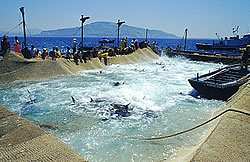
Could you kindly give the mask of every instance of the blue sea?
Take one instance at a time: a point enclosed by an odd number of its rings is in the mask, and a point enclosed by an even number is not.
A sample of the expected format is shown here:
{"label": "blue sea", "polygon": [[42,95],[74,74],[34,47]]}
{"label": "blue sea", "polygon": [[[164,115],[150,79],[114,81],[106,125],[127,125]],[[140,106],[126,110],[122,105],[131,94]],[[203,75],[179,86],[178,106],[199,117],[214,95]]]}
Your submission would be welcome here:
{"label": "blue sea", "polygon": [[[188,84],[188,79],[196,76],[197,72],[203,74],[224,66],[222,64],[199,62],[177,57],[173,58],[163,56],[158,59],[150,62],[140,63],[128,65],[113,65],[107,66],[103,69],[99,69],[84,71],[69,77],[61,77],[36,81],[28,81],[9,84],[0,86],[0,104],[23,117],[59,126],[58,130],[45,129],[53,134],[88,161],[160,161],[166,159],[178,158],[180,152],[191,148],[199,144],[208,133],[211,125],[203,127],[188,133],[174,137],[162,140],[151,141],[139,140],[130,140],[123,137],[143,137],[162,136],[175,133],[189,128],[208,120],[214,113],[224,106],[224,102],[216,100],[199,99],[188,95],[194,89]],[[44,47],[49,48],[71,45],[72,38],[39,38],[35,37],[28,39],[29,44],[33,44],[39,49]],[[129,105],[130,112],[127,116],[121,116],[111,113],[112,105],[116,104]],[[157,39],[158,46],[164,48],[167,46],[176,47],[181,40]],[[93,46],[97,45],[100,39],[96,38],[86,38],[84,42],[85,46]],[[197,40],[188,40],[189,45],[187,49],[195,49],[194,45]],[[123,83],[117,87],[113,84],[117,82]],[[76,100],[74,105],[71,96]],[[95,101],[91,103],[91,98]],[[34,103],[29,101],[34,99]]]}
{"label": "blue sea", "polygon": [[[47,50],[51,50],[52,48],[57,46],[62,51],[66,50],[66,46],[72,47],[73,41],[74,38],[79,42],[81,42],[81,38],[79,37],[29,37],[27,39],[27,44],[30,49],[31,44],[32,45],[33,45],[38,49],[41,51],[43,48],[47,48]],[[197,50],[195,44],[198,43],[205,43],[212,44],[214,40],[210,39],[189,39],[187,40],[186,49],[188,51],[196,51],[210,53],[212,54],[217,53],[232,55],[240,55],[240,53],[238,52],[218,51],[211,51]],[[148,39],[151,44],[152,44],[153,40],[157,42],[157,47],[160,49],[166,49],[169,45],[172,49],[176,49],[177,45],[181,45],[183,51],[184,45],[184,40],[182,39]],[[103,39],[101,38],[84,38],[84,46],[87,47],[93,47],[100,46],[100,45],[99,41]],[[14,49],[14,37],[9,37],[10,43],[11,41],[11,47],[13,51]],[[23,43],[23,37],[20,37],[19,41]],[[138,39],[139,41],[143,41],[145,39],[139,38]],[[132,38],[128,38],[128,42],[131,42]],[[111,46],[115,46],[118,44],[114,43],[116,44],[110,44]],[[108,38],[111,40],[115,39],[116,41],[116,38]]]}

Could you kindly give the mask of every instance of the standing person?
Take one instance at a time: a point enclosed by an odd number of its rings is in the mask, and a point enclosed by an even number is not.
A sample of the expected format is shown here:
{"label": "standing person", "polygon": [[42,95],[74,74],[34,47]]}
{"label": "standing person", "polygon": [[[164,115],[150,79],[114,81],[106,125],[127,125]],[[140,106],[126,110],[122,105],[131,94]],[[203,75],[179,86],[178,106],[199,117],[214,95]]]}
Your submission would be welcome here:
{"label": "standing person", "polygon": [[78,43],[76,39],[74,37],[73,42],[73,53],[74,55],[77,50],[77,45]]}
{"label": "standing person", "polygon": [[127,46],[128,38],[126,36],[124,39],[124,48],[128,47]]}
{"label": "standing person", "polygon": [[121,41],[121,45],[122,49],[125,48],[125,40],[123,38]]}
{"label": "standing person", "polygon": [[132,39],[131,42],[131,46],[135,45],[134,44],[135,39]]}
{"label": "standing person", "polygon": [[4,52],[3,55],[8,51],[10,51],[10,43],[7,36],[5,35],[4,34],[3,39],[1,42],[1,48],[3,51]]}
{"label": "standing person", "polygon": [[14,45],[14,52],[16,52],[20,53],[20,44],[17,36],[15,36]]}
{"label": "standing person", "polygon": [[151,47],[154,52],[155,52],[156,48],[157,48],[156,45],[156,41],[153,41],[152,46]]}
{"label": "standing person", "polygon": [[244,66],[247,71],[248,69],[248,61],[250,53],[250,45],[247,45],[246,50],[243,52],[241,65],[241,69],[243,69]]}
{"label": "standing person", "polygon": [[138,47],[138,42],[137,38],[134,42],[135,48],[137,51]]}

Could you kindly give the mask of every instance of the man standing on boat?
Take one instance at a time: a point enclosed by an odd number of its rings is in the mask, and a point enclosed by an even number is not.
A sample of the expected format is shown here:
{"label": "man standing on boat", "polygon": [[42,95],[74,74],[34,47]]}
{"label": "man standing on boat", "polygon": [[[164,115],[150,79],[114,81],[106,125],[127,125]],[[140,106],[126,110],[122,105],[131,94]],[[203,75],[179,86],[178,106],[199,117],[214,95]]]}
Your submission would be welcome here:
{"label": "man standing on boat", "polygon": [[247,45],[246,49],[243,53],[242,58],[241,66],[242,70],[244,66],[247,71],[248,69],[248,61],[250,53],[250,45]]}
{"label": "man standing on boat", "polygon": [[10,43],[7,36],[5,35],[4,34],[3,39],[1,42],[1,48],[3,51],[4,52],[3,55],[5,55],[7,51],[10,51]]}

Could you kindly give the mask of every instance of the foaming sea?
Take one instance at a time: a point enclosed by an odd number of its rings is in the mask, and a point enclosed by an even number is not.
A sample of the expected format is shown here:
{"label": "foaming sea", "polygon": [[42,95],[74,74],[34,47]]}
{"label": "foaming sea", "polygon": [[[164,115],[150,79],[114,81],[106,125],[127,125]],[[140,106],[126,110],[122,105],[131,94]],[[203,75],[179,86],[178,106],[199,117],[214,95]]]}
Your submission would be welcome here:
{"label": "foaming sea", "polygon": [[[113,65],[107,66],[103,69],[98,69],[81,72],[73,76],[36,81],[28,81],[9,84],[0,86],[0,103],[7,108],[25,118],[31,118],[43,122],[59,126],[59,130],[46,130],[53,134],[86,159],[92,161],[158,161],[177,156],[178,150],[195,146],[207,135],[209,126],[207,126],[185,134],[162,140],[151,141],[139,140],[131,140],[123,137],[141,137],[162,136],[175,133],[190,128],[207,120],[218,110],[224,105],[224,102],[216,100],[198,99],[189,95],[193,88],[188,84],[188,79],[195,76],[198,71],[203,74],[223,66],[221,64],[198,62],[176,57],[177,58],[171,58],[164,56],[154,61],[129,65]],[[111,113],[112,104],[116,104],[129,105],[130,112],[127,116],[123,117]],[[118,86],[114,86],[115,82],[123,83]],[[72,101],[71,96],[76,100],[74,105]],[[29,100],[36,100],[30,104]],[[91,103],[91,98],[96,101]]]}

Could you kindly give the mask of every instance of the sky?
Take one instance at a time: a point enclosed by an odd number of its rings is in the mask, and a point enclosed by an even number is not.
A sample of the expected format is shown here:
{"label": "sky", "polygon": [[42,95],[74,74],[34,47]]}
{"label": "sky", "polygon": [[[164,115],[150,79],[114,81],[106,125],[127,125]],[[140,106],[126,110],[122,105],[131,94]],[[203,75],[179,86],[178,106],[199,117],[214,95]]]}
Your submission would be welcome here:
{"label": "sky", "polygon": [[26,22],[29,28],[38,28],[43,30],[47,30],[74,27],[80,26],[80,16],[83,15],[90,16],[90,20],[86,20],[86,24],[98,21],[104,21],[117,22],[118,19],[123,20],[129,25],[143,28],[163,30],[164,31],[182,37],[186,27],[189,31],[188,33],[190,38],[217,38],[215,33],[218,33],[221,37],[230,36],[232,35],[232,28],[236,26],[240,26],[239,30],[239,34],[242,35],[250,31],[250,0],[123,0],[125,1],[117,0],[0,0],[0,31],[8,31],[15,27],[21,20],[21,14],[19,10],[20,7],[25,7],[25,12]]}

